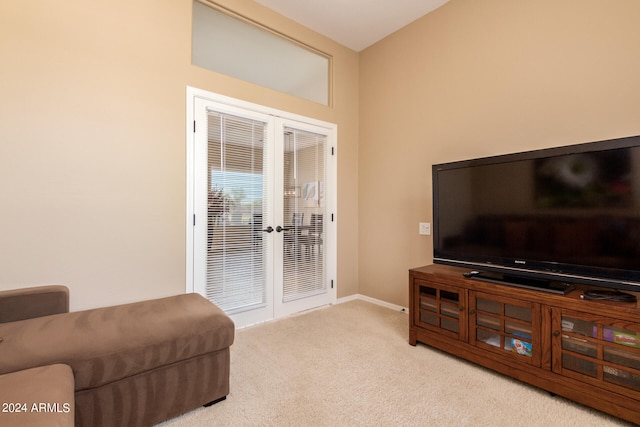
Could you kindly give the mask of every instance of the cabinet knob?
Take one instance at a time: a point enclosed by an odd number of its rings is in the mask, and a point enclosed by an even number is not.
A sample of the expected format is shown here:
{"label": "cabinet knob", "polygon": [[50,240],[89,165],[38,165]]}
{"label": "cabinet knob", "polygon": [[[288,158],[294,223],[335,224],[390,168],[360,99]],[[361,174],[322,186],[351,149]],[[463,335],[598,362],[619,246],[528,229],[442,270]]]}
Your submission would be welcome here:
{"label": "cabinet knob", "polygon": [[553,330],[553,335],[554,337],[558,337],[560,334],[560,332],[556,330],[554,332]]}
{"label": "cabinet knob", "polygon": [[475,315],[476,311],[472,309],[472,310],[469,311],[470,316],[471,315]]}

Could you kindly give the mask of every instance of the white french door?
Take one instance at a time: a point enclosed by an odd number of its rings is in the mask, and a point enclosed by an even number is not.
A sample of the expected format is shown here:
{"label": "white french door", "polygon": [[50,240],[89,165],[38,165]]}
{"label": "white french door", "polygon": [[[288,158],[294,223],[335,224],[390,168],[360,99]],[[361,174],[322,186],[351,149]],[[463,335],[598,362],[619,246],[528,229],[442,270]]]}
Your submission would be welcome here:
{"label": "white french door", "polygon": [[283,224],[281,234],[276,242],[275,276],[281,281],[275,288],[275,316],[280,317],[284,315],[323,305],[332,301],[331,276],[328,272],[329,255],[335,256],[335,250],[330,250],[334,235],[326,232],[333,229],[332,215],[336,213],[328,208],[327,199],[330,193],[335,193],[335,188],[328,185],[327,172],[328,163],[332,163],[330,137],[327,130],[314,125],[278,118],[275,122],[275,133],[278,137],[276,157],[280,163],[275,164],[278,172],[275,185],[277,190],[275,212],[279,224]]}
{"label": "white french door", "polygon": [[238,326],[248,325],[334,302],[335,298],[335,141],[335,126],[296,116],[292,118],[283,113],[193,90],[188,99],[188,116],[193,116],[192,132],[188,132],[188,219],[191,223],[187,231],[187,290],[200,293],[216,304],[231,316]]}

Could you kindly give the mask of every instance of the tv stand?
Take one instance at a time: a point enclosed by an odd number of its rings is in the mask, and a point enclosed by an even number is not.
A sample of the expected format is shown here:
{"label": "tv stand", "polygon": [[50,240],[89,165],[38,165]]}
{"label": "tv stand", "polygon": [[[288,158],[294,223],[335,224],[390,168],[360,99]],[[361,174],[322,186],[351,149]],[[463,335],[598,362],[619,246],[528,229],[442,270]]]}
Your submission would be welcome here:
{"label": "tv stand", "polygon": [[572,285],[567,283],[543,279],[537,279],[514,275],[508,275],[490,272],[479,272],[470,276],[464,275],[473,279],[511,286],[559,294],[565,294],[576,288]]}
{"label": "tv stand", "polygon": [[409,322],[409,344],[415,345],[420,342],[552,393],[640,425],[640,306],[638,302],[617,302],[581,299],[585,292],[598,288],[579,285],[565,294],[559,294],[465,278],[463,269],[444,265],[432,265],[409,270],[410,309]]}

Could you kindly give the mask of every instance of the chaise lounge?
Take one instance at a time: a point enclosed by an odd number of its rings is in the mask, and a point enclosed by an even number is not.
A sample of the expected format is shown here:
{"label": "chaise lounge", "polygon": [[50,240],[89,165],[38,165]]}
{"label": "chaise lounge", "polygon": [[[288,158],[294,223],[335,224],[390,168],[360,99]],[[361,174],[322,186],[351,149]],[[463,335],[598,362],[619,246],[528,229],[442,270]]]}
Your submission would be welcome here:
{"label": "chaise lounge", "polygon": [[[0,424],[23,425],[73,425],[82,426],[148,426],[174,417],[203,405],[211,404],[225,399],[229,391],[230,347],[234,339],[234,325],[230,318],[216,306],[198,294],[186,294],[153,300],[69,313],[69,290],[63,286],[45,286],[0,292],[0,400],[14,405],[0,413]],[[65,390],[65,384],[73,383],[73,394]]]}

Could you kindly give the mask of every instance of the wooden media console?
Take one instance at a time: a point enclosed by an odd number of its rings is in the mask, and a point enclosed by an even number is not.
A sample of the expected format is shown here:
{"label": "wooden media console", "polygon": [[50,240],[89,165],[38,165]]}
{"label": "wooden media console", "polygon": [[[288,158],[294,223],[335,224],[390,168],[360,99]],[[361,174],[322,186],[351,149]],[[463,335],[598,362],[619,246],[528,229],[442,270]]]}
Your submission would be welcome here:
{"label": "wooden media console", "polygon": [[409,320],[409,343],[414,346],[420,342],[548,391],[628,421],[640,424],[640,307],[637,302],[588,301],[581,298],[585,291],[593,288],[577,285],[575,290],[563,295],[486,282],[463,277],[464,269],[439,265],[432,265],[409,270],[410,311]]}

